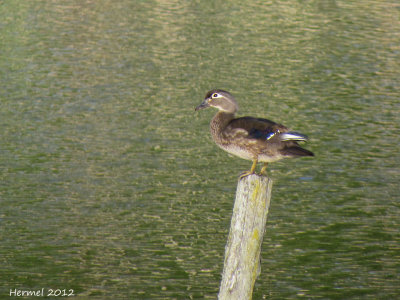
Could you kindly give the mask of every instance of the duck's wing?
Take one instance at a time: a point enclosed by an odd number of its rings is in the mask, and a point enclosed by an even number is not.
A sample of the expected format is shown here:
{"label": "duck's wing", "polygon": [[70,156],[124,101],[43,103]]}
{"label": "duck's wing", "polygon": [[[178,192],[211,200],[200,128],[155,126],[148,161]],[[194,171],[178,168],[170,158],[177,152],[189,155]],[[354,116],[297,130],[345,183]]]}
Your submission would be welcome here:
{"label": "duck's wing", "polygon": [[277,142],[302,141],[307,141],[307,136],[297,132],[289,131],[289,129],[283,125],[279,124],[267,119],[260,118],[246,117],[241,118],[233,119],[228,126],[229,131],[232,135],[244,137],[248,139],[252,139],[262,141],[268,141],[272,139]]}
{"label": "duck's wing", "polygon": [[230,133],[236,135],[240,135],[249,139],[263,140],[267,140],[280,133],[284,133],[288,131],[286,127],[280,124],[274,122],[267,119],[260,118],[246,117],[240,117],[242,118],[233,119],[229,124],[227,128]]}
{"label": "duck's wing", "polygon": [[307,140],[307,136],[296,132],[291,131],[286,127],[282,125],[266,119],[249,117],[243,117],[241,118],[233,119],[228,125],[225,131],[232,139],[236,139],[238,143],[258,145],[259,149],[264,149],[267,145],[270,152],[278,151],[281,155],[293,157],[300,156],[313,156],[313,153],[305,149],[301,148],[297,142]]}

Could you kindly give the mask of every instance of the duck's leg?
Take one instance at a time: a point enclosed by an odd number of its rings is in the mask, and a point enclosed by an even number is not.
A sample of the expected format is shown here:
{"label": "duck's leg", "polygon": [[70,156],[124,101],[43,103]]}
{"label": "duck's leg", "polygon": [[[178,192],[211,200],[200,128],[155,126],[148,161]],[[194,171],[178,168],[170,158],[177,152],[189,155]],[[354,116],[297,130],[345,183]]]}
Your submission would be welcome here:
{"label": "duck's leg", "polygon": [[243,173],[239,176],[239,180],[240,179],[247,176],[255,173],[255,171],[257,164],[258,160],[256,159],[254,159],[253,162],[252,166],[250,170],[251,171],[247,171]]}
{"label": "duck's leg", "polygon": [[268,163],[265,162],[260,172],[260,175],[265,175],[268,164]]}

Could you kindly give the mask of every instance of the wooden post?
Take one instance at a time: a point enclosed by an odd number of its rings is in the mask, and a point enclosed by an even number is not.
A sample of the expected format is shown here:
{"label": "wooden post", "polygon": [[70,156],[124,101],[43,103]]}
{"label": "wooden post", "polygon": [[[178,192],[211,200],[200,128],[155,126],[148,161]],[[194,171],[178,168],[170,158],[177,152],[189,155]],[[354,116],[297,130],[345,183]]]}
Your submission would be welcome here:
{"label": "wooden post", "polygon": [[218,298],[220,300],[248,300],[252,298],[252,293],[255,281],[260,273],[260,257],[261,247],[265,230],[271,195],[272,187],[272,179],[254,174],[239,179],[237,188],[229,235],[225,251],[225,257],[222,278]]}

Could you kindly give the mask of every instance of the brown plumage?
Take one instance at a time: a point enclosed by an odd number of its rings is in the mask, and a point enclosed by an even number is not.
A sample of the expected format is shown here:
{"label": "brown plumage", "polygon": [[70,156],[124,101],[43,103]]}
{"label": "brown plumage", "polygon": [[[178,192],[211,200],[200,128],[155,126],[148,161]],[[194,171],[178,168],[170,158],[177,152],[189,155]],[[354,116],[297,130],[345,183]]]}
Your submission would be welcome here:
{"label": "brown plumage", "polygon": [[257,162],[264,162],[261,174],[265,173],[268,163],[279,160],[284,158],[306,156],[315,156],[312,152],[300,147],[298,141],[306,141],[307,137],[299,133],[290,131],[285,126],[266,119],[249,117],[233,118],[238,108],[237,102],[229,92],[219,89],[208,91],[204,100],[196,109],[197,110],[209,107],[214,107],[219,110],[210,123],[210,128],[213,139],[218,146],[230,153],[247,160],[252,160],[253,164],[250,171],[243,173],[241,177],[254,173]]}

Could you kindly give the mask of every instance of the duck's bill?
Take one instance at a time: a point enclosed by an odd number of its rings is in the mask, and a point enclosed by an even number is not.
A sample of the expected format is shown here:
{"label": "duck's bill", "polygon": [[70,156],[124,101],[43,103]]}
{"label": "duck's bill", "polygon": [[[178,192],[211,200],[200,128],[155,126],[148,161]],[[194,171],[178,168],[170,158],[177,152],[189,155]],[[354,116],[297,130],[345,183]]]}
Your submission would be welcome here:
{"label": "duck's bill", "polygon": [[195,112],[196,111],[203,109],[204,109],[210,106],[208,101],[206,98],[200,105],[195,108]]}

